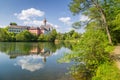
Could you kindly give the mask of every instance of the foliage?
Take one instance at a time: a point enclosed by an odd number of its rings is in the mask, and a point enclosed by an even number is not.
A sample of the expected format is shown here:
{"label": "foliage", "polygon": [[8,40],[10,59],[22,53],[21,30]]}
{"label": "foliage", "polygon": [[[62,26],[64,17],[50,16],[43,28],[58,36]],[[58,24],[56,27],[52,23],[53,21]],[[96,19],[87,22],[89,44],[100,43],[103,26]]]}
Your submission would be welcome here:
{"label": "foliage", "polygon": [[16,41],[34,41],[35,36],[28,31],[26,30],[27,31],[20,32],[20,33],[16,35]]}
{"label": "foliage", "polygon": [[17,23],[13,22],[11,22],[10,25],[17,25]]}
{"label": "foliage", "polygon": [[46,35],[42,34],[38,37],[38,41],[45,41],[45,36]]}
{"label": "foliage", "polygon": [[[96,28],[97,27],[99,27],[99,26],[103,28],[106,33],[110,44],[112,44],[112,40],[113,41],[120,39],[118,35],[117,39],[114,40],[114,38],[116,38],[115,34],[116,34],[120,33],[119,30],[116,32],[111,30],[117,26],[115,26],[111,25],[112,21],[115,19],[116,15],[120,12],[119,8],[120,6],[119,2],[120,2],[119,0],[72,0],[69,6],[70,10],[73,14],[79,14],[79,13],[81,14],[89,17],[89,20],[87,22],[83,22],[79,21],[74,24],[73,23],[73,27],[78,28],[78,24],[80,26],[87,25],[92,22],[96,22],[97,24]],[[118,30],[118,27],[117,28]]]}
{"label": "foliage", "polygon": [[[112,61],[109,56],[111,55],[109,53],[112,49],[113,51],[113,46],[109,45],[110,42],[111,44],[113,39],[113,41],[119,42],[118,41],[120,38],[120,37],[118,34],[120,33],[119,26],[120,26],[119,21],[119,12],[120,12],[119,8],[120,4],[119,3],[120,1],[118,0],[72,0],[72,1],[69,6],[70,9],[73,14],[80,14],[90,17],[88,18],[90,19],[85,22],[83,21],[79,21],[74,24],[73,25],[74,28],[77,28],[85,25],[86,32],[82,35],[79,41],[73,49],[74,50],[73,52],[69,54],[65,54],[64,57],[59,60],[59,62],[68,62],[72,61],[75,63],[70,69],[70,74],[77,80],[86,80],[90,79],[91,80],[93,78],[93,80],[107,80],[111,78],[108,76],[113,76],[111,77],[112,79],[110,80],[118,80],[120,77],[120,76],[117,76],[117,72],[118,74],[116,67],[109,65],[112,64],[113,64]],[[110,69],[110,71],[114,71],[115,70],[115,71],[112,75],[109,71],[109,70]],[[105,74],[107,71],[107,75]],[[112,38],[112,40],[111,41],[111,36]],[[105,68],[106,70],[103,69]],[[114,68],[112,69],[109,68]],[[107,68],[108,66],[108,70]]]}
{"label": "foliage", "polygon": [[56,37],[56,39],[60,40],[64,40],[64,34],[58,33]]}
{"label": "foliage", "polygon": [[49,35],[47,35],[48,39],[48,41],[54,41],[56,38],[57,33],[55,29],[53,31],[52,29],[52,33],[51,31]]}
{"label": "foliage", "polygon": [[63,34],[59,33],[58,34],[56,38],[56,39],[61,40],[72,40],[79,39],[81,36],[81,34],[77,32],[76,32],[73,30],[72,30],[68,32]]}
{"label": "foliage", "polygon": [[[111,29],[113,40],[115,43],[119,43],[120,41],[120,34],[119,36],[120,32],[120,21],[119,23],[120,19],[120,13],[117,15],[116,16],[114,20],[112,20],[111,27],[110,26]],[[120,12],[120,11],[119,10],[119,12]]]}
{"label": "foliage", "polygon": [[33,34],[26,30],[21,32],[17,34],[13,33],[14,32],[9,32],[8,29],[8,27],[4,27],[6,28],[0,28],[0,38],[1,36],[0,41],[12,41],[10,42],[15,41],[22,41],[20,42],[28,41],[33,41],[48,42],[53,42],[57,39],[58,40],[73,40],[77,39],[81,37],[81,33],[80,35],[79,33],[74,31],[75,30],[72,30],[66,33],[56,33],[58,32],[54,29],[50,32],[46,34],[41,34],[38,36]]}
{"label": "foliage", "polygon": [[9,37],[9,35],[4,29],[0,28],[0,41],[8,41]]}
{"label": "foliage", "polygon": [[109,63],[105,63],[101,65],[100,65],[97,70],[96,73],[96,75],[91,79],[94,80],[119,80],[120,76],[120,72],[119,71],[116,67],[115,65]]}
{"label": "foliage", "polygon": [[[76,46],[74,46],[73,50],[74,50],[73,52],[69,54],[65,54],[64,57],[59,60],[59,62],[67,62],[74,61],[72,62],[77,63],[71,67],[70,70],[71,75],[76,77],[75,75],[81,75],[81,79],[83,79],[84,76],[85,80],[88,76],[92,76],[94,75],[97,68],[99,66],[102,64],[106,63],[104,62],[109,62],[110,60],[108,50],[110,49],[106,50],[106,48],[110,48],[113,46],[110,46],[108,40],[107,41],[107,37],[104,32],[104,31],[97,29],[95,28],[97,27],[90,27],[88,28],[87,29],[87,30],[82,36],[79,43],[76,44]],[[80,80],[80,76],[79,77]]]}
{"label": "foliage", "polygon": [[72,30],[66,33],[57,33],[56,30],[54,30],[48,34],[41,34],[38,39],[38,41],[50,41],[61,40],[65,41],[63,40],[74,40],[80,38],[81,34],[78,34],[80,33],[73,31],[75,30]]}
{"label": "foliage", "polygon": [[38,37],[38,41],[52,41],[52,42],[56,39],[57,33],[55,29],[53,30],[48,34],[42,34]]}
{"label": "foliage", "polygon": [[[52,43],[54,42],[36,42],[38,43],[34,42],[0,42],[0,52],[3,52],[7,54],[7,56],[8,54],[10,58],[16,58],[17,56],[21,56],[28,55],[34,53],[34,54],[38,54],[44,57],[45,56],[49,56],[55,53],[56,51],[57,50],[63,47],[67,47],[71,48],[69,46],[73,45],[69,43],[69,44],[64,43],[56,44]],[[48,54],[49,51],[50,54]],[[44,48],[44,53],[43,51]]]}
{"label": "foliage", "polygon": [[9,41],[16,41],[16,34],[11,32],[8,32],[9,36],[10,36]]}
{"label": "foliage", "polygon": [[82,22],[74,22],[76,23],[72,24],[72,27],[76,29],[79,29],[81,25],[80,23]]}

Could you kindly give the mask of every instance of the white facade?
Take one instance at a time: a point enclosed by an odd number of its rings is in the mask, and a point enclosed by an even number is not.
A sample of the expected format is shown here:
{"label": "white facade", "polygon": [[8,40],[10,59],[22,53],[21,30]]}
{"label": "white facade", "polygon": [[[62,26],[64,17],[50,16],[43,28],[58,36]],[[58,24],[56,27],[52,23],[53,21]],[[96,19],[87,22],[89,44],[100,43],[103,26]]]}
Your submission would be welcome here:
{"label": "white facade", "polygon": [[21,26],[9,26],[8,31],[11,32],[15,33],[19,33],[25,30],[27,30],[27,27]]}

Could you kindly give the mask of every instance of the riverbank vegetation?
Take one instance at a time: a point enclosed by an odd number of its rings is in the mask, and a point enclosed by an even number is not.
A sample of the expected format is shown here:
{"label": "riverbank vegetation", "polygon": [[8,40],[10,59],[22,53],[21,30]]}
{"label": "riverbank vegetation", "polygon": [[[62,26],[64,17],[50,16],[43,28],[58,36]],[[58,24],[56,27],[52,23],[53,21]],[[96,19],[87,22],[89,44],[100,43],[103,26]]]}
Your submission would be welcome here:
{"label": "riverbank vegetation", "polygon": [[35,35],[26,30],[17,34],[13,33],[8,31],[8,27],[4,28],[0,28],[0,41],[5,42],[54,42],[56,39],[56,41],[60,41],[73,42],[73,40],[76,40],[81,37],[81,34],[77,32],[76,32],[73,30],[70,31],[65,33],[57,33],[57,31],[55,29],[50,32],[51,33],[45,34]]}
{"label": "riverbank vegetation", "polygon": [[73,26],[73,27],[77,29],[83,26],[84,24],[86,32],[85,30],[85,32],[79,40],[79,41],[73,49],[74,51],[68,55],[64,54],[66,55],[58,61],[61,62],[68,62],[72,61],[75,63],[70,69],[70,74],[77,80],[119,80],[120,78],[120,72],[114,64],[113,58],[112,60],[110,56],[111,51],[113,51],[114,47],[115,44],[119,43],[120,37],[118,34],[120,34],[120,26],[119,22],[120,18],[120,9],[119,11],[120,3],[119,5],[120,1],[118,0],[72,0],[69,6],[69,7],[71,11],[74,15],[79,14],[82,16],[83,15],[89,18],[88,19],[88,20],[84,22],[85,21],[79,21],[74,23]]}

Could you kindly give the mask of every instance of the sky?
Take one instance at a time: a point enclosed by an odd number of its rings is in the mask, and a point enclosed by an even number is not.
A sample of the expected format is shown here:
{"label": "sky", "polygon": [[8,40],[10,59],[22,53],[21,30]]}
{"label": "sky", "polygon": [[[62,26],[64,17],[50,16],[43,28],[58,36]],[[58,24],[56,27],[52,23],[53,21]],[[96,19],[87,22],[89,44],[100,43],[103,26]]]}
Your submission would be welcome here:
{"label": "sky", "polygon": [[[0,27],[4,27],[10,24],[10,22],[16,22],[18,25],[33,26],[37,27],[43,24],[43,21],[45,17],[47,20],[47,24],[49,24],[56,28],[57,31],[62,33],[67,32],[73,29],[71,26],[71,24],[77,21],[81,20],[81,21],[85,19],[86,17],[82,15],[83,16],[79,15],[73,16],[71,12],[70,11],[68,6],[71,1],[72,0],[0,0]],[[85,30],[81,29],[77,31],[82,32]]]}

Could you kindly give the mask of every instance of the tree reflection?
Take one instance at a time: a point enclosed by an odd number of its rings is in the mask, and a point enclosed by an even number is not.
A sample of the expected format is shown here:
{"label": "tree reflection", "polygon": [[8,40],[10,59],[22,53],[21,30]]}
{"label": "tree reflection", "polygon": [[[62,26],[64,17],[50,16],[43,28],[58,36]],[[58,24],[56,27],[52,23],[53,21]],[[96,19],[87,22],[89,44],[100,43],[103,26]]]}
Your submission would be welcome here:
{"label": "tree reflection", "polygon": [[33,43],[27,42],[29,43],[23,42],[10,42],[12,43],[6,42],[0,42],[0,51],[5,53],[10,56],[10,59],[13,59],[17,57],[18,56],[33,55],[39,55],[44,57],[43,61],[46,62],[46,57],[50,56],[54,53],[55,53],[57,49],[60,49],[62,47],[67,47],[70,49],[72,47],[68,47],[71,46],[72,44],[59,43],[59,44],[45,42],[43,43]]}
{"label": "tree reflection", "polygon": [[51,55],[56,55],[56,53],[60,53],[61,52],[56,52],[60,49],[62,49],[62,47],[67,48],[69,48],[70,50],[71,46],[74,46],[71,44],[60,43],[58,44],[50,43],[44,42],[46,43],[35,43],[37,42],[32,43],[28,42],[30,43],[20,42],[10,42],[12,43],[6,42],[0,42],[0,52],[2,52],[10,56],[8,57],[11,59],[16,59],[16,62],[13,64],[16,66],[20,66],[22,70],[27,70],[31,72],[37,71],[38,70],[44,67],[46,63],[47,64],[48,64],[47,61],[48,57],[53,56]]}

